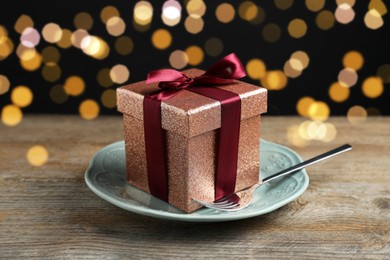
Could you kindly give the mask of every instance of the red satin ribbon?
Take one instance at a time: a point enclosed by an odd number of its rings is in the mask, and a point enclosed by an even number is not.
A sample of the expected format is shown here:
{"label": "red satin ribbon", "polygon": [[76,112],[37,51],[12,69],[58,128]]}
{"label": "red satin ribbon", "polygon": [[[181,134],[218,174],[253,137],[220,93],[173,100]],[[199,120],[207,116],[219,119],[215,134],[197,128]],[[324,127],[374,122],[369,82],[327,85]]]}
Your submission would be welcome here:
{"label": "red satin ribbon", "polygon": [[149,190],[151,194],[163,200],[168,201],[168,178],[166,160],[165,134],[161,126],[161,102],[174,96],[184,89],[218,100],[221,104],[221,126],[218,137],[217,143],[218,147],[217,152],[217,165],[215,181],[215,199],[217,200],[234,192],[236,181],[238,150],[241,110],[241,101],[238,94],[214,87],[216,86],[231,83],[236,79],[246,76],[243,66],[238,58],[235,54],[230,54],[216,63],[203,74],[195,78],[191,78],[184,74],[178,71],[170,69],[163,69],[150,72],[145,83],[159,82],[160,90],[145,96],[143,104],[144,108],[144,128]]}

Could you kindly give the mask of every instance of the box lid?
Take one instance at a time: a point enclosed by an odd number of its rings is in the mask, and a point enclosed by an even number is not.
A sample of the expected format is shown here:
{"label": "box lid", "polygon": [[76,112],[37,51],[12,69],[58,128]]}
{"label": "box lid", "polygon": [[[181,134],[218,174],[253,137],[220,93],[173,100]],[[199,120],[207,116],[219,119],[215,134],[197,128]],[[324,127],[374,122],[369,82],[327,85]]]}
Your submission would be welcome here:
{"label": "box lid", "polygon": [[[189,137],[195,136],[221,127],[221,106],[219,101],[200,95],[190,91],[184,90],[175,96],[161,103],[162,123],[163,129],[175,132],[181,135]],[[267,89],[239,81],[235,80],[233,83],[220,86],[217,87],[223,89],[239,94],[241,99],[241,121],[266,112],[267,108]],[[143,100],[144,96],[159,89],[158,83],[146,84],[144,81],[139,82],[123,86],[117,89],[117,105],[118,111],[132,116],[143,121]],[[194,69],[190,69],[182,72],[191,77],[195,77],[204,73],[204,70]]]}

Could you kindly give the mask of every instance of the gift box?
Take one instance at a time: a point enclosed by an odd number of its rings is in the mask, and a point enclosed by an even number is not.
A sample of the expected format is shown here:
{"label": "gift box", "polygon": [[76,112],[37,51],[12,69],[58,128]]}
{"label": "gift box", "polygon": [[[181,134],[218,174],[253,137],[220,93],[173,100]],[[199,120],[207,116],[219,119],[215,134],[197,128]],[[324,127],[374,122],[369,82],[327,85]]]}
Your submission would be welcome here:
{"label": "gift box", "polygon": [[[145,108],[145,96],[161,91],[158,82],[148,84],[144,81],[124,86],[117,89],[117,106],[119,111],[123,113],[124,131],[126,154],[127,179],[129,183],[166,201],[185,212],[189,213],[201,207],[193,199],[213,202],[217,197],[216,189],[224,189],[223,185],[226,178],[234,178],[229,185],[233,185],[229,192],[237,191],[253,184],[259,180],[260,128],[260,116],[267,110],[267,93],[266,89],[233,79],[230,83],[218,84],[205,87],[222,89],[235,94],[240,99],[241,107],[239,112],[238,147],[234,156],[234,148],[227,146],[226,151],[222,150],[225,142],[230,142],[230,129],[225,129],[225,140],[221,136],[222,106],[220,101],[186,89],[182,89],[172,97],[160,103],[161,130],[156,127],[152,128],[152,134],[146,134],[146,116],[150,111]],[[158,155],[163,158],[148,157],[159,146],[144,139],[146,135],[158,136],[161,131],[164,154]],[[225,178],[223,167],[230,164],[231,151],[236,160],[236,169],[233,169],[235,176]],[[204,70],[190,69],[182,73],[192,79],[204,74]],[[166,191],[167,195],[159,196],[158,192],[153,193],[150,182]],[[162,160],[162,167],[156,166],[154,176],[149,169],[158,160]],[[225,114],[225,121],[230,121],[230,114]],[[224,152],[228,157],[222,158]],[[165,173],[159,168],[165,168]],[[161,178],[159,174],[167,175]],[[222,192],[219,196],[227,195]]]}

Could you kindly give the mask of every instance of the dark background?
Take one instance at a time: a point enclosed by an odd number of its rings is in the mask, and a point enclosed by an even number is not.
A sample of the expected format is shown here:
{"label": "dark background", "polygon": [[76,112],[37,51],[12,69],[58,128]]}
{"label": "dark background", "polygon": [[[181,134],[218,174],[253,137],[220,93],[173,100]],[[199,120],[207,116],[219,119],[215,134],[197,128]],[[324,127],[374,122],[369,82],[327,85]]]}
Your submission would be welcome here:
{"label": "dark background", "polygon": [[[10,90],[0,96],[0,109],[4,106],[12,103],[10,97],[13,86],[26,85],[33,91],[34,97],[32,104],[22,109],[24,113],[78,113],[80,103],[86,99],[96,100],[100,108],[100,114],[118,114],[115,108],[105,108],[100,101],[102,92],[107,89],[98,85],[96,75],[100,69],[118,64],[125,64],[130,71],[130,77],[127,83],[137,82],[145,79],[148,71],[169,66],[169,55],[176,49],[184,50],[191,45],[203,47],[208,38],[215,37],[221,39],[224,45],[223,52],[216,57],[211,57],[206,54],[202,63],[196,67],[206,69],[217,60],[234,51],[245,65],[250,59],[257,58],[265,62],[268,70],[283,70],[284,64],[294,51],[303,50],[310,56],[310,63],[299,78],[289,79],[287,86],[283,90],[269,91],[269,115],[297,115],[296,105],[301,97],[308,96],[328,104],[332,115],[345,115],[351,107],[357,105],[380,114],[390,114],[390,107],[386,103],[390,97],[389,84],[385,84],[383,94],[377,98],[372,99],[365,96],[361,89],[362,82],[369,76],[375,76],[379,67],[390,62],[389,14],[383,15],[384,25],[376,30],[368,29],[364,22],[364,17],[368,9],[369,1],[357,1],[353,7],[357,16],[348,24],[341,24],[336,21],[334,26],[329,30],[324,31],[317,27],[315,21],[317,13],[308,10],[304,1],[294,1],[292,7],[286,10],[281,10],[276,7],[274,1],[253,1],[265,11],[265,20],[256,26],[240,18],[237,11],[241,1],[205,1],[207,9],[203,18],[205,25],[203,30],[195,35],[187,32],[183,24],[187,13],[184,5],[189,1],[178,1],[183,5],[182,18],[179,24],[173,27],[165,26],[160,17],[163,1],[150,1],[154,8],[153,20],[149,29],[143,32],[136,31],[132,25],[134,4],[138,1],[0,1],[0,24],[7,29],[9,37],[15,45],[13,54],[0,62],[0,74],[7,76],[11,84]],[[100,37],[106,41],[109,46],[113,46],[116,38],[107,33],[105,26],[99,17],[101,10],[108,5],[116,6],[127,25],[124,35],[131,37],[134,43],[134,49],[128,56],[119,55],[112,47],[108,57],[102,60],[98,60],[86,55],[80,50],[73,47],[66,49],[58,48],[61,54],[60,66],[62,70],[61,78],[56,82],[48,82],[43,79],[40,69],[31,72],[23,69],[15,52],[21,35],[14,30],[15,21],[24,13],[34,20],[34,27],[40,32],[47,23],[53,22],[72,31],[76,30],[72,19],[80,12],[88,12],[94,19],[94,24],[89,33]],[[364,65],[358,72],[359,79],[356,85],[352,87],[349,99],[340,103],[332,101],[328,93],[330,85],[337,81],[338,72],[343,69],[342,58],[351,49],[360,52],[364,58]],[[52,86],[63,83],[69,75],[79,75],[86,83],[85,93],[75,97],[69,97],[64,104],[56,104],[50,98],[49,92]],[[173,43],[168,49],[158,50],[151,43],[151,35],[157,28],[164,28],[170,31],[173,37]],[[236,10],[236,16],[232,22],[225,24],[218,21],[215,15],[216,6],[224,2],[232,3]],[[299,39],[292,38],[287,31],[288,23],[295,18],[304,19],[308,27],[306,35]],[[270,23],[278,24],[282,32],[281,37],[276,43],[270,43],[264,40],[261,33],[264,26]],[[337,7],[336,1],[327,1],[323,9],[334,13]],[[40,52],[45,46],[57,46],[42,39],[36,49]],[[259,81],[245,77],[244,81],[258,85]],[[116,89],[119,85],[115,84],[109,88]]]}

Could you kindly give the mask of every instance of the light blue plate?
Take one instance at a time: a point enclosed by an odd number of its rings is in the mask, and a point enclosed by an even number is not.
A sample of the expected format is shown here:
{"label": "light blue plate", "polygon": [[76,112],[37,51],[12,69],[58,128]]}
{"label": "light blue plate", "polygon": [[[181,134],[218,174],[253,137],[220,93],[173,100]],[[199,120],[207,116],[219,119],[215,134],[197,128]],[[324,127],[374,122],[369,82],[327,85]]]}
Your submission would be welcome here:
{"label": "light blue plate", "polygon": [[[120,141],[109,145],[97,152],[92,159],[88,168],[85,174],[85,180],[89,188],[100,197],[109,202],[123,209],[139,214],[153,217],[179,221],[196,222],[214,222],[227,221],[248,218],[268,213],[285,205],[300,196],[307,188],[309,183],[309,179],[305,169],[294,174],[270,182],[262,186],[255,191],[254,199],[251,205],[243,210],[232,212],[224,212],[203,208],[189,214],[184,213],[176,208],[127,183],[125,178],[126,174],[124,141]],[[261,165],[260,169],[262,178],[303,161],[295,152],[284,146],[261,140]]]}

